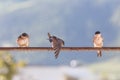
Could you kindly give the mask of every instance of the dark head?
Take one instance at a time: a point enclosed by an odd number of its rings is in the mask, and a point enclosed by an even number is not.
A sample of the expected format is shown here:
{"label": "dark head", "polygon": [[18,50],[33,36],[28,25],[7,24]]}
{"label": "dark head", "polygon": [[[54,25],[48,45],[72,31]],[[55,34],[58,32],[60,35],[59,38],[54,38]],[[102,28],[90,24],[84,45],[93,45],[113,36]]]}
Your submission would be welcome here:
{"label": "dark head", "polygon": [[21,36],[28,37],[30,36],[26,33],[22,33]]}
{"label": "dark head", "polygon": [[100,31],[96,31],[95,34],[100,34]]}
{"label": "dark head", "polygon": [[18,36],[18,39],[22,38],[21,37],[21,36],[22,35]]}

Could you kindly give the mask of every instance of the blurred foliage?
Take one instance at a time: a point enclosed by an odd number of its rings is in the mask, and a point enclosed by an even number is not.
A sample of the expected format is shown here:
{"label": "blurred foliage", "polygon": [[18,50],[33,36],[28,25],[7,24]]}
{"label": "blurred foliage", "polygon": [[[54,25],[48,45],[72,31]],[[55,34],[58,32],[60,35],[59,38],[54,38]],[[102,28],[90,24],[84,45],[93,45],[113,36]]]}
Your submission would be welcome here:
{"label": "blurred foliage", "polygon": [[11,55],[7,52],[0,51],[0,80],[12,80],[13,75],[16,73],[17,69],[16,63],[15,62],[12,56],[13,55]]}
{"label": "blurred foliage", "polygon": [[23,60],[21,60],[17,62],[17,67],[19,68],[24,67],[28,64]]}

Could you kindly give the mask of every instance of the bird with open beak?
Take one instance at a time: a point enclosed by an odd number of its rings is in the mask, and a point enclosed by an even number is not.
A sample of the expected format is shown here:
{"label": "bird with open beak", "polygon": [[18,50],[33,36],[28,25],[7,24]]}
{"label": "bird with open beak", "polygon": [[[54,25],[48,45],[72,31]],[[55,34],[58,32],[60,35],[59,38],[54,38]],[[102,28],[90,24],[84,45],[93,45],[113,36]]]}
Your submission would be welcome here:
{"label": "bird with open beak", "polygon": [[[93,39],[93,43],[94,47],[98,47],[99,48],[103,47],[103,38],[100,32],[101,31],[96,31],[94,36]],[[97,53],[97,57],[102,57],[102,53],[101,50],[98,50]]]}
{"label": "bird with open beak", "polygon": [[21,47],[28,47],[29,45],[29,35],[27,33],[23,33],[18,37],[17,42],[18,46]]}
{"label": "bird with open beak", "polygon": [[50,43],[52,43],[52,48],[53,48],[55,52],[54,52],[56,60],[57,59],[59,54],[62,47],[63,45],[64,47],[64,41],[61,39],[55,36],[51,36],[49,32],[48,35]]}

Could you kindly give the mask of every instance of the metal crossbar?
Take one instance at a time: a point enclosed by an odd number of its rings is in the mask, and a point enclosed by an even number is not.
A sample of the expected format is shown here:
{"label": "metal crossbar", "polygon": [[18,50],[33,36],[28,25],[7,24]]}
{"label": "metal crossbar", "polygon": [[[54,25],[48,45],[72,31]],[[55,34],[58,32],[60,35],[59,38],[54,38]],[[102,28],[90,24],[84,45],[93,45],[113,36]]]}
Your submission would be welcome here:
{"label": "metal crossbar", "polygon": [[[120,47],[104,47],[100,48],[88,47],[62,47],[61,50],[66,51],[92,51],[96,50],[109,51],[120,51]],[[17,50],[22,51],[30,51],[28,50],[32,51],[30,50],[35,51],[51,51],[54,49],[51,47],[0,47],[0,51],[19,51]]]}

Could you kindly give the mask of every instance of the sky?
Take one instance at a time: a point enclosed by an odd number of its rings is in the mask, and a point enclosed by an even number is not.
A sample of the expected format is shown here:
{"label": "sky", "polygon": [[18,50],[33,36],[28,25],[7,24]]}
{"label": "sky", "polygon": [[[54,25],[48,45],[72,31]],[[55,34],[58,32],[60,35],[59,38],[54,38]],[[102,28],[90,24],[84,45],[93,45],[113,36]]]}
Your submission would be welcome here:
{"label": "sky", "polygon": [[[89,47],[93,46],[92,39],[95,32],[99,30],[104,38],[104,46],[107,47],[119,47],[120,45],[120,29],[120,1],[118,0],[0,0],[0,30],[1,30],[0,35],[0,39],[1,43],[0,46],[17,46],[16,41],[17,37],[23,32],[29,33],[30,37],[30,46],[37,47],[47,47],[51,46],[48,40],[47,33],[49,32],[53,35],[57,36],[65,41],[65,46],[74,47]],[[56,65],[68,64],[71,60],[75,59],[80,61],[83,62],[89,63],[103,60],[115,57],[120,57],[119,52],[117,54],[113,54],[117,52],[104,52],[102,58],[97,58],[96,56],[96,52],[92,52],[84,51],[80,52],[66,51],[64,52],[62,51],[58,59],[56,60],[55,61],[53,52],[36,52],[32,52],[28,54],[23,54],[12,52],[16,58],[25,59],[26,59],[27,56],[29,60],[29,62],[39,64],[58,64]],[[39,53],[43,53],[44,54],[39,54]],[[26,53],[28,52],[24,52],[22,53]],[[108,53],[110,54],[105,54]]]}

